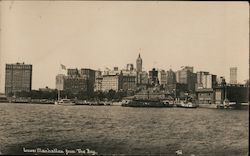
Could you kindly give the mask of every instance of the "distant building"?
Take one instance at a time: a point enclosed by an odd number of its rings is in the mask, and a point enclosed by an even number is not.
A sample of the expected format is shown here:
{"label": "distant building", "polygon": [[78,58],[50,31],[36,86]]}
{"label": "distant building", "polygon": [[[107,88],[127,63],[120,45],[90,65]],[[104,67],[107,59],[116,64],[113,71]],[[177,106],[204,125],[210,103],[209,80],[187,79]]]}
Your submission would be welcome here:
{"label": "distant building", "polygon": [[122,78],[122,89],[125,90],[135,90],[136,88],[136,75],[123,75]]}
{"label": "distant building", "polygon": [[133,64],[127,64],[127,66],[126,70],[133,71],[134,69],[134,68]]}
{"label": "distant building", "polygon": [[237,67],[231,67],[230,70],[230,84],[237,84]]}
{"label": "distant building", "polygon": [[223,85],[225,86],[221,86],[215,87],[215,103],[218,104],[222,104],[225,99],[227,99],[231,102],[241,103],[245,103],[249,102],[249,87],[242,85]]}
{"label": "distant building", "polygon": [[122,76],[122,89],[125,90],[135,90],[137,85],[136,83],[137,81],[137,73],[134,69],[133,71],[132,68],[129,68],[125,70],[121,70]]}
{"label": "distant building", "polygon": [[87,78],[85,77],[74,77],[66,76],[64,79],[64,83],[63,88],[64,86],[64,91],[69,92],[73,94],[75,94],[84,93],[88,91],[88,87]]}
{"label": "distant building", "polygon": [[32,85],[32,65],[28,64],[21,63],[18,63],[14,64],[6,64],[5,77],[5,94],[8,95],[8,94],[23,91],[27,91],[27,92],[31,91]]}
{"label": "distant building", "polygon": [[80,71],[80,76],[84,78],[85,77],[86,77],[87,83],[87,90],[89,93],[93,93],[94,92],[95,80],[95,74],[96,74],[95,70],[90,69],[86,68],[82,68]]}
{"label": "distant building", "polygon": [[213,88],[200,88],[196,90],[197,99],[199,104],[213,104],[214,102],[214,93]]}
{"label": "distant building", "polygon": [[201,71],[199,72],[197,72],[197,78],[196,89],[208,88],[212,88],[216,86],[217,84],[217,76],[215,75],[209,74],[209,72],[205,72]]}
{"label": "distant building", "polygon": [[147,72],[145,71],[143,71],[137,74],[137,84],[140,85],[147,86],[149,83],[149,76]]}
{"label": "distant building", "polygon": [[101,91],[102,89],[102,79],[103,81],[102,72],[100,71],[96,71],[95,74],[95,80],[94,91]]}
{"label": "distant building", "polygon": [[151,85],[155,85],[159,84],[158,75],[158,71],[154,68],[150,71],[149,72],[149,82]]}
{"label": "distant building", "polygon": [[71,77],[79,77],[80,76],[79,71],[76,67],[75,69],[67,69],[67,75]]}
{"label": "distant building", "polygon": [[173,84],[177,83],[176,82],[176,76],[175,72],[170,69],[170,70],[167,71],[167,76],[166,74],[167,78],[167,83],[168,85]]}
{"label": "distant building", "polygon": [[102,91],[108,91],[112,89],[113,90],[118,91],[122,89],[122,75],[118,74],[114,75],[103,75],[102,84]]}
{"label": "distant building", "polygon": [[160,70],[159,74],[158,75],[159,84],[163,86],[164,88],[167,84],[167,74],[165,70]]}
{"label": "distant building", "polygon": [[95,83],[94,91],[102,91],[102,85],[103,77],[101,76],[97,77],[96,76]]}
{"label": "distant building", "polygon": [[171,95],[172,94],[174,97],[175,98],[180,98],[184,97],[184,95],[187,91],[188,93],[188,85],[186,84],[179,83],[175,83],[173,84],[169,84],[167,85],[167,89]]}
{"label": "distant building", "polygon": [[136,61],[136,71],[138,72],[142,72],[142,59],[140,55],[140,53]]}
{"label": "distant building", "polygon": [[193,72],[193,67],[186,66],[184,67],[180,70],[176,72],[176,79],[177,83],[186,84],[188,85],[188,90],[192,92],[196,91],[195,90],[196,76],[195,72],[194,74]]}

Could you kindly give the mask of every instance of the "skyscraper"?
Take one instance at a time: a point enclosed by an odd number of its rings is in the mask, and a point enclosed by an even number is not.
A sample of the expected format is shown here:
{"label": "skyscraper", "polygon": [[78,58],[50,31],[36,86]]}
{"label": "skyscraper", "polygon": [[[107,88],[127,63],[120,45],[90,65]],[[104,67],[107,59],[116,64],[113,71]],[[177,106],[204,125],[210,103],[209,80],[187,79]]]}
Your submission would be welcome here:
{"label": "skyscraper", "polygon": [[6,64],[5,84],[5,94],[8,95],[8,94],[23,91],[31,91],[32,85],[32,65],[28,64],[21,63],[18,63],[14,64]]}
{"label": "skyscraper", "polygon": [[231,67],[230,70],[230,83],[233,84],[237,84],[237,67]]}
{"label": "skyscraper", "polygon": [[142,60],[140,56],[140,52],[139,55],[136,61],[136,71],[138,72],[142,72]]}

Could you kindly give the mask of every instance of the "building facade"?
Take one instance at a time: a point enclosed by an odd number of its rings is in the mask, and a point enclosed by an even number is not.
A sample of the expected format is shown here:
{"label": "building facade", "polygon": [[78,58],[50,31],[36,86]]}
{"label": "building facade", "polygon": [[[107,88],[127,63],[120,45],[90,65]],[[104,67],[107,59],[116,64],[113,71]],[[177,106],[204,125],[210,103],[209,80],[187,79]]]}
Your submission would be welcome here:
{"label": "building facade", "polygon": [[86,78],[87,84],[87,90],[90,94],[94,92],[95,81],[95,77],[96,71],[91,69],[86,68],[82,68],[80,71],[80,77],[85,78]]}
{"label": "building facade", "polygon": [[187,67],[184,67],[180,70],[176,72],[176,79],[177,83],[186,84],[188,85],[188,88],[189,92],[194,92],[195,90],[196,79],[197,79],[196,73],[193,73],[193,67],[185,66]]}
{"label": "building facade", "polygon": [[64,87],[64,91],[69,92],[73,94],[82,94],[87,92],[88,91],[88,87],[87,78],[83,77],[73,77],[67,76],[66,78],[65,76],[63,87]]}
{"label": "building facade", "polygon": [[32,65],[28,64],[21,63],[18,63],[14,64],[6,64],[5,75],[5,94],[8,95],[8,94],[23,91],[27,91],[27,92],[31,91],[32,87]]}
{"label": "building facade", "polygon": [[118,91],[122,89],[122,75],[118,74],[116,75],[103,75],[102,84],[102,91],[107,91],[111,90]]}
{"label": "building facade", "polygon": [[230,70],[230,84],[237,84],[237,67],[231,67]]}
{"label": "building facade", "polygon": [[159,84],[163,86],[164,88],[167,84],[167,74],[165,70],[160,70],[158,76]]}
{"label": "building facade", "polygon": [[173,84],[177,83],[176,82],[176,76],[175,72],[170,69],[170,70],[167,71],[167,83],[168,85]]}
{"label": "building facade", "polygon": [[197,99],[199,104],[212,104],[216,101],[215,100],[213,88],[200,88],[202,89],[197,89],[196,92]]}
{"label": "building facade", "polygon": [[158,75],[158,71],[154,68],[150,71],[149,72],[149,82],[151,85],[155,85],[159,84]]}
{"label": "building facade", "polygon": [[138,72],[142,72],[142,59],[140,55],[140,53],[136,61],[136,71]]}

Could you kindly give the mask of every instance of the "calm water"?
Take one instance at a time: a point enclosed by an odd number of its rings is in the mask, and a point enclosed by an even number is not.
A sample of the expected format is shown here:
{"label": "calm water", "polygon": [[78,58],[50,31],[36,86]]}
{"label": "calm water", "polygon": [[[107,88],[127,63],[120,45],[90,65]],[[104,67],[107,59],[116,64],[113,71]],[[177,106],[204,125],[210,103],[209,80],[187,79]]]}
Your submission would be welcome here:
{"label": "calm water", "polygon": [[95,151],[99,154],[115,154],[166,155],[175,155],[175,151],[182,150],[183,155],[247,155],[248,149],[249,114],[248,110],[224,110],[200,108],[196,109],[172,108],[132,108],[116,106],[61,106],[49,105],[27,104],[0,104],[0,150],[2,154],[23,154],[23,148],[32,149],[40,148],[59,149],[90,149]]}

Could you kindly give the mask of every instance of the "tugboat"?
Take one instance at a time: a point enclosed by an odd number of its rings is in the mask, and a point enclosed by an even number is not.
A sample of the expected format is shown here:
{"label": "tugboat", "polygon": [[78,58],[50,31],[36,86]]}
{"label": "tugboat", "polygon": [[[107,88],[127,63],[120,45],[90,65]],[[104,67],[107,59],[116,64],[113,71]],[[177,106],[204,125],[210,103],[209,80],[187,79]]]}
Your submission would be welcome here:
{"label": "tugboat", "polygon": [[176,104],[177,107],[188,108],[197,108],[198,106],[198,104],[194,103],[196,102],[191,99],[193,98],[186,98],[185,101],[181,101],[180,103]]}

